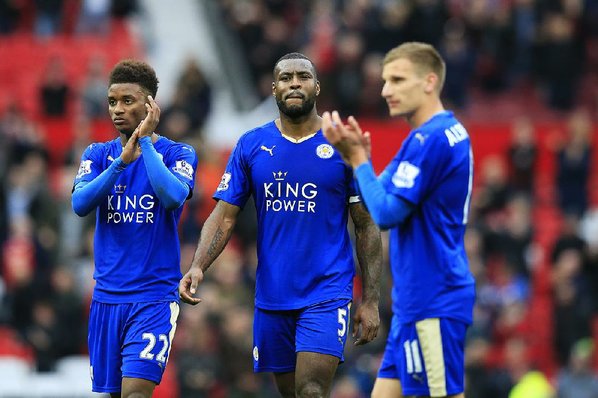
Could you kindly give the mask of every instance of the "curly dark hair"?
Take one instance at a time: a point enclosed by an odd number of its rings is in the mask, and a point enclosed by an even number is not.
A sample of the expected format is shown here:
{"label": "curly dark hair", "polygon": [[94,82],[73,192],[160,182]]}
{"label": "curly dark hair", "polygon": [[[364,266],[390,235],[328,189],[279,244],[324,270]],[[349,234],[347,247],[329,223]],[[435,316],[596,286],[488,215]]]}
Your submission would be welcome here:
{"label": "curly dark hair", "polygon": [[312,67],[314,76],[317,80],[317,71],[315,65],[312,60],[303,54],[301,53],[296,52],[292,52],[284,55],[279,58],[276,62],[274,66],[273,73],[275,77],[276,73],[276,70],[278,66],[278,65],[281,61],[295,59],[301,59],[309,61]]}
{"label": "curly dark hair", "polygon": [[121,83],[132,83],[137,84],[144,89],[155,98],[157,93],[159,81],[153,68],[145,62],[136,60],[128,59],[129,60],[124,60],[115,65],[110,74],[109,81],[109,86]]}

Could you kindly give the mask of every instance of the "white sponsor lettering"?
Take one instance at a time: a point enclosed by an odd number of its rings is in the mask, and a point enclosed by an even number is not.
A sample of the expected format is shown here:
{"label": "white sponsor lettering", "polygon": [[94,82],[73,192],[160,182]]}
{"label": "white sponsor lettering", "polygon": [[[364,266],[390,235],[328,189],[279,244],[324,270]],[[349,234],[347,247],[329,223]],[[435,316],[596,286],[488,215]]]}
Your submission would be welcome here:
{"label": "white sponsor lettering", "polygon": [[315,213],[316,202],[312,201],[300,200],[283,200],[279,199],[271,200],[269,199],[265,201],[266,207],[266,211],[282,212],[302,212]]}
{"label": "white sponsor lettering", "polygon": [[148,223],[152,223],[155,221],[153,219],[154,213],[150,212],[126,212],[128,213],[120,212],[109,212],[107,215],[107,222],[108,224],[112,223],[116,224],[121,223],[135,223],[139,224]]}
{"label": "white sponsor lettering", "polygon": [[316,202],[312,200],[318,195],[317,185],[313,183],[307,183],[303,184],[278,181],[277,182],[263,183],[265,199],[266,211],[301,212],[315,213]]}
{"label": "white sponsor lettering", "polygon": [[154,213],[150,211],[155,207],[156,200],[152,195],[146,194],[141,196],[133,195],[134,196],[118,195],[109,195],[107,199],[107,206],[108,210],[107,219],[107,223],[153,223]]}

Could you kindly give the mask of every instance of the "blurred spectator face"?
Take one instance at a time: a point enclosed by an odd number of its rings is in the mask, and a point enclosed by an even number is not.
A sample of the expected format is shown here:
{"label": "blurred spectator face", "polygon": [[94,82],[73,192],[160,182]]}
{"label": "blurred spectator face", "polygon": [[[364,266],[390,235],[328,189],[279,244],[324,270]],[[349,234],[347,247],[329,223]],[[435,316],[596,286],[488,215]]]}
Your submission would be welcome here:
{"label": "blurred spectator face", "polygon": [[591,371],[591,366],[594,350],[594,342],[590,338],[586,338],[578,341],[572,348],[571,352],[570,363],[573,370],[578,372]]}
{"label": "blurred spectator face", "polygon": [[314,109],[316,98],[320,90],[319,82],[316,80],[315,71],[310,61],[303,59],[287,59],[278,63],[275,68],[274,74],[275,80],[272,86],[272,92],[275,98],[279,110],[290,118],[295,118],[307,115]]}
{"label": "blurred spectator face", "polygon": [[495,156],[489,156],[482,161],[481,170],[481,179],[483,184],[489,186],[501,186],[506,184],[507,175],[506,166],[502,158]]}
{"label": "blurred spectator face", "polygon": [[555,281],[558,282],[569,280],[576,277],[581,271],[583,259],[581,253],[576,249],[567,249],[562,252],[557,259],[553,270],[554,275],[553,276]]}
{"label": "blurred spectator face", "polygon": [[570,138],[571,145],[576,146],[584,147],[591,141],[592,123],[591,118],[588,111],[581,110],[573,113],[568,121],[568,131]]}
{"label": "blurred spectator face", "polygon": [[358,34],[350,33],[343,35],[339,38],[337,52],[338,62],[342,65],[359,63],[363,55],[364,51],[364,43],[362,38]]}
{"label": "blurred spectator face", "polygon": [[522,146],[532,146],[535,142],[535,133],[533,124],[529,118],[522,117],[515,120],[513,124],[512,135],[512,140],[515,145]]}

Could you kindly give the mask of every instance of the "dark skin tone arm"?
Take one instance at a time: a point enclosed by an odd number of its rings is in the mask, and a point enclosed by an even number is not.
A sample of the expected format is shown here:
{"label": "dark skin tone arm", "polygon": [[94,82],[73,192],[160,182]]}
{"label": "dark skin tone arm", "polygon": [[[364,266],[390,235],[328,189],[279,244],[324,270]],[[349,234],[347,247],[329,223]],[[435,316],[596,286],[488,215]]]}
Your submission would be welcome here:
{"label": "dark skin tone arm", "polygon": [[353,319],[353,337],[359,336],[354,345],[363,345],[373,340],[377,335],[380,323],[379,312],[378,308],[380,291],[380,279],[382,263],[382,248],[380,231],[371,218],[363,203],[350,204],[350,214],[355,226],[356,242],[356,250],[358,261],[360,266],[363,283],[363,296],[361,304],[356,310]]}
{"label": "dark skin tone arm", "polygon": [[221,200],[217,204],[203,226],[197,248],[190,268],[180,281],[179,288],[179,294],[182,301],[192,305],[198,304],[202,299],[193,296],[197,290],[198,285],[203,281],[204,273],[221,253],[228,242],[232,234],[240,208]]}

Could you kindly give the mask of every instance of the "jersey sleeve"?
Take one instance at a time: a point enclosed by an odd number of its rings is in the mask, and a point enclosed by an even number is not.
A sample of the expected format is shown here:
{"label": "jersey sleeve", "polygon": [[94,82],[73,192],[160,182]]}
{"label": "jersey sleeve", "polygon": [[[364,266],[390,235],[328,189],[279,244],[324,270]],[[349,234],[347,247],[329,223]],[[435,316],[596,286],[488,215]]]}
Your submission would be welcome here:
{"label": "jersey sleeve", "polygon": [[191,145],[180,143],[176,143],[173,153],[173,156],[169,156],[169,160],[166,166],[172,173],[175,176],[181,181],[189,186],[189,193],[187,199],[191,198],[195,183],[195,175],[198,163],[198,158],[195,150]]}
{"label": "jersey sleeve", "polygon": [[79,168],[75,177],[73,187],[74,187],[81,182],[89,182],[94,180],[104,169],[103,161],[104,145],[95,143],[88,146],[84,151],[81,157],[81,160]]}
{"label": "jersey sleeve", "polygon": [[243,208],[251,194],[249,169],[247,165],[246,153],[244,153],[243,136],[238,142],[230,156],[224,173],[218,186],[213,198],[217,200],[223,200],[226,202],[237,206]]}
{"label": "jersey sleeve", "polygon": [[446,166],[447,153],[450,149],[444,138],[444,135],[430,134],[423,141],[421,140],[410,138],[404,149],[400,151],[397,159],[392,164],[394,169],[386,169],[392,175],[388,184],[390,192],[416,205],[423,201],[433,189],[437,188],[437,182]]}

